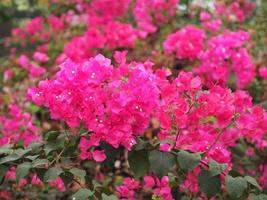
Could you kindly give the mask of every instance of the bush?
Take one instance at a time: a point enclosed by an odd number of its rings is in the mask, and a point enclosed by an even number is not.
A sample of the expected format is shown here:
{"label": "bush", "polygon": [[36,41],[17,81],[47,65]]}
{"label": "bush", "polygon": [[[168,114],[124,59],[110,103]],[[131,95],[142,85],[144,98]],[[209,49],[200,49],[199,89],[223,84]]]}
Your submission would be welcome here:
{"label": "bush", "polygon": [[98,199],[108,200],[117,199],[151,199],[155,200],[188,199],[267,199],[266,134],[267,130],[266,95],[267,63],[266,56],[266,1],[256,2],[251,0],[227,1],[194,1],[164,0],[160,1],[142,0],[93,0],[47,1],[4,2],[2,8],[12,8],[16,12],[36,13],[19,17],[8,15],[5,9],[0,10],[4,17],[1,23],[12,22],[13,27],[9,36],[2,39],[4,50],[1,57],[0,126],[0,198],[5,200],[14,199],[70,199],[75,200]]}

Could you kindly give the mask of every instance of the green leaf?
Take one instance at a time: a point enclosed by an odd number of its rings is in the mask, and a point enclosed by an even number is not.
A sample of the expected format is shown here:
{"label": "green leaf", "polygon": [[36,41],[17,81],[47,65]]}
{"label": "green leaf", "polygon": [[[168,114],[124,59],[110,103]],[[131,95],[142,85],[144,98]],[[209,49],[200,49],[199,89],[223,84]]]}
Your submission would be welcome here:
{"label": "green leaf", "polygon": [[201,192],[205,193],[209,198],[215,195],[220,192],[221,182],[220,176],[218,175],[211,177],[210,176],[208,171],[204,170],[203,170],[199,173],[198,178],[198,184]]}
{"label": "green leaf", "polygon": [[39,157],[39,155],[32,155],[34,156],[28,155],[30,156],[26,156],[25,158],[30,159],[32,161]]}
{"label": "green leaf", "polygon": [[73,168],[69,170],[69,172],[76,176],[81,177],[82,178],[86,176],[86,172],[87,171],[83,170],[77,168]]}
{"label": "green leaf", "polygon": [[17,183],[21,178],[23,178],[28,175],[31,168],[31,163],[29,162],[25,162],[17,166],[16,171],[16,179]]}
{"label": "green leaf", "polygon": [[66,135],[64,134],[62,134],[58,136],[55,142],[56,143],[56,147],[57,149],[61,149],[64,148],[65,144]]}
{"label": "green leaf", "polygon": [[257,195],[252,193],[252,194],[249,195],[250,199],[251,200],[266,200],[267,199],[267,195],[265,194],[261,194]]}
{"label": "green leaf", "polygon": [[201,157],[199,153],[190,153],[186,151],[180,151],[177,156],[178,162],[181,169],[188,171],[194,169],[198,164],[201,159]]}
{"label": "green leaf", "polygon": [[47,157],[52,151],[57,150],[56,144],[52,143],[50,143],[46,145],[45,146],[44,148],[45,154]]}
{"label": "green leaf", "polygon": [[137,143],[134,147],[134,151],[135,149],[136,151],[145,149],[145,148],[148,144],[149,143],[145,141],[138,137],[137,139]]}
{"label": "green leaf", "polygon": [[175,161],[174,157],[171,153],[167,152],[163,152],[156,150],[152,150],[154,151],[149,152],[149,157],[150,167],[151,171],[155,173],[157,175],[161,177],[167,174],[171,169],[175,163]]}
{"label": "green leaf", "polygon": [[11,154],[13,152],[12,147],[12,145],[5,145],[1,147],[0,150],[0,154]]}
{"label": "green leaf", "polygon": [[11,154],[11,155],[4,157],[0,159],[0,164],[2,164],[14,161],[19,159],[20,157],[20,156],[15,154]]}
{"label": "green leaf", "polygon": [[261,190],[262,190],[261,186],[259,185],[255,178],[254,178],[250,176],[246,176],[244,177],[247,182]]}
{"label": "green leaf", "polygon": [[16,149],[14,152],[15,154],[19,156],[19,158],[23,157],[23,156],[31,151],[31,149],[23,149],[19,148],[21,149]]}
{"label": "green leaf", "polygon": [[88,197],[93,196],[94,192],[88,189],[84,188],[80,188],[76,193],[72,195],[72,200],[86,200]]}
{"label": "green leaf", "polygon": [[47,182],[51,181],[55,179],[62,173],[63,173],[63,170],[61,168],[57,167],[55,167],[48,169],[48,170],[44,175],[44,181]]}
{"label": "green leaf", "polygon": [[44,175],[47,171],[47,169],[41,168],[36,168],[35,171],[38,177],[41,181],[44,181]]}
{"label": "green leaf", "polygon": [[73,174],[67,171],[63,173],[60,175],[60,176],[63,181],[65,185],[67,185],[72,182],[74,177]]}
{"label": "green leaf", "polygon": [[33,142],[31,143],[30,143],[28,147],[27,148],[27,149],[31,149],[31,150],[35,151],[43,145],[43,143],[39,142]]}
{"label": "green leaf", "polygon": [[232,170],[227,174],[233,177],[243,176],[241,175],[243,174],[239,174],[241,173],[235,170]]}
{"label": "green leaf", "polygon": [[92,180],[92,185],[93,183],[94,189],[95,189],[99,187],[102,187],[102,185],[98,182],[96,180]]}
{"label": "green leaf", "polygon": [[60,134],[62,132],[58,131],[51,131],[44,134],[44,140],[48,142],[55,141]]}
{"label": "green leaf", "polygon": [[102,200],[118,200],[118,198],[114,195],[107,195],[103,193],[102,192],[101,198],[102,196]]}
{"label": "green leaf", "polygon": [[36,159],[38,160],[34,160],[32,164],[32,165],[34,168],[39,167],[50,163],[49,162],[47,159]]}
{"label": "green leaf", "polygon": [[134,176],[137,178],[139,178],[144,175],[149,171],[149,165],[148,152],[146,151],[130,151],[129,153],[128,160],[130,167],[130,169],[134,172]]}
{"label": "green leaf", "polygon": [[0,184],[1,184],[4,178],[7,171],[8,171],[9,167],[4,165],[0,165]]}
{"label": "green leaf", "polygon": [[225,179],[226,189],[230,197],[234,199],[238,198],[242,196],[247,187],[247,183],[246,179],[242,177],[238,177],[234,178],[232,176],[228,175],[227,175]]}
{"label": "green leaf", "polygon": [[12,154],[7,156],[0,159],[0,164],[1,164],[14,161],[19,159],[23,157],[26,154],[32,150],[30,149],[16,149]]}
{"label": "green leaf", "polygon": [[218,175],[224,171],[227,167],[229,165],[225,164],[220,164],[213,160],[210,160],[209,163],[209,173],[210,177],[212,177]]}

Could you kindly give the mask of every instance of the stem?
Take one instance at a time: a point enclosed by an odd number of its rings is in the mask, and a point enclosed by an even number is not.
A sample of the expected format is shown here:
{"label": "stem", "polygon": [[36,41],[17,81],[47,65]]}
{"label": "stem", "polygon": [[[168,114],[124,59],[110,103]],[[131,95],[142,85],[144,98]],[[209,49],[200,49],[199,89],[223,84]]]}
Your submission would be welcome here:
{"label": "stem", "polygon": [[222,135],[225,131],[225,130],[231,126],[234,122],[234,120],[233,120],[228,124],[230,125],[228,125],[219,131],[217,138],[215,140],[211,145],[208,150],[204,153],[203,157],[205,158],[212,149],[220,139]]}
{"label": "stem", "polygon": [[179,128],[176,135],[176,137],[175,142],[173,146],[174,149],[176,146],[176,144],[179,138],[181,130]]}
{"label": "stem", "polygon": [[52,160],[49,165],[50,166],[53,164],[55,164],[53,163],[57,161],[58,163],[58,161],[63,153],[64,153],[65,147],[64,147],[55,159]]}
{"label": "stem", "polygon": [[[172,148],[175,148],[176,146],[176,144],[178,140],[180,135],[181,129],[178,129],[177,132],[175,142]],[[186,114],[189,114],[193,106],[193,104],[194,103],[190,102],[190,105],[188,110]],[[184,94],[187,96],[188,96],[186,93]],[[189,96],[188,98],[190,98]]]}

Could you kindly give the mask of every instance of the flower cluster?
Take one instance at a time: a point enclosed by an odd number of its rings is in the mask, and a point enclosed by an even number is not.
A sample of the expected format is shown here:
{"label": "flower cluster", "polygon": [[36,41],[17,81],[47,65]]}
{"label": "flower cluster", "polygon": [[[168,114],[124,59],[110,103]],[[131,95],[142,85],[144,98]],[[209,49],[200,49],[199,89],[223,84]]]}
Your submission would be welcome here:
{"label": "flower cluster", "polygon": [[223,1],[216,1],[215,3],[215,7],[216,15],[225,17],[228,20],[226,21],[235,22],[242,22],[247,18],[245,17],[251,16],[256,7],[255,3],[251,0],[240,0],[238,1],[233,0],[225,2]]}
{"label": "flower cluster", "polygon": [[117,187],[117,193],[120,200],[133,200],[137,198],[135,191],[141,188],[142,188],[148,191],[152,191],[153,195],[153,198],[162,198],[165,200],[173,200],[171,193],[171,190],[169,184],[169,179],[167,176],[163,176],[160,181],[159,177],[154,176],[147,176],[143,177],[143,183],[141,184],[140,182],[130,178],[125,178],[123,184]]}
{"label": "flower cluster", "polygon": [[[35,62],[30,62],[30,59],[25,55],[21,55],[18,60],[18,64],[29,73],[29,76],[33,77],[37,77],[42,75],[46,72],[45,68],[41,67]],[[48,61],[49,57],[48,59],[47,55],[39,52],[36,52],[33,56],[34,60],[38,61],[39,62],[44,62]]]}
{"label": "flower cluster", "polygon": [[137,0],[134,8],[133,13],[135,19],[137,23],[138,27],[143,33],[145,37],[150,33],[153,33],[157,31],[157,26],[168,21],[168,19],[175,15],[177,4],[178,6],[179,0]]}
{"label": "flower cluster", "polygon": [[263,79],[267,79],[267,67],[261,67],[259,70],[259,74]]}
{"label": "flower cluster", "polygon": [[[52,188],[56,188],[57,189],[61,192],[63,192],[65,191],[65,187],[64,183],[60,177],[57,177],[57,178],[49,182],[49,186]],[[5,177],[8,181],[15,182],[16,182],[16,168],[14,167],[12,167],[6,172]],[[41,187],[43,186],[43,182],[38,178],[36,174],[35,174],[33,175],[32,176],[30,182],[32,185]],[[26,178],[21,178],[18,183],[15,184],[15,187],[20,188],[26,187],[29,182]]]}
{"label": "flower cluster", "polygon": [[41,17],[37,17],[33,19],[26,24],[25,29],[26,33],[30,35],[33,35],[42,31],[44,27],[42,26],[44,26],[43,23],[43,18]]}
{"label": "flower cluster", "polygon": [[[234,93],[228,89],[220,86],[214,86],[207,90],[203,90],[200,77],[195,77],[190,73],[180,72],[177,78],[170,82],[165,78],[166,74],[162,70],[157,72],[158,81],[161,97],[159,109],[157,115],[160,125],[160,131],[157,137],[161,141],[160,148],[161,151],[169,151],[173,148],[188,150],[192,152],[205,152],[205,157],[203,161],[207,162],[209,157],[219,163],[228,163],[230,168],[232,165],[230,148],[235,146],[238,139],[243,137],[259,149],[263,149],[267,147],[267,143],[264,138],[266,134],[267,126],[267,114],[262,107],[257,106],[253,106],[251,97],[244,91],[237,91]],[[193,192],[198,192],[197,175],[200,171],[200,168],[195,168],[192,172],[188,173],[186,181],[180,187],[183,192],[187,188]]]}
{"label": "flower cluster", "polygon": [[99,145],[99,141],[105,141],[115,147],[122,145],[129,150],[135,143],[135,136],[142,134],[144,129],[148,127],[150,116],[157,106],[158,92],[154,76],[150,69],[151,63],[147,62],[143,63],[135,63],[125,64],[125,53],[116,53],[115,58],[121,63],[117,69],[113,67],[110,60],[101,55],[98,55],[82,63],[75,63],[69,60],[65,61],[61,66],[61,70],[56,74],[56,79],[41,81],[38,88],[33,88],[28,91],[28,97],[34,102],[39,105],[43,105],[49,108],[52,119],[61,119],[67,122],[70,127],[77,127],[82,122],[89,131],[93,132],[90,136],[89,141],[85,138],[81,140],[80,146],[82,153],[81,155],[82,159],[91,159],[92,155],[98,161],[104,160],[100,150],[92,154],[86,150]]}
{"label": "flower cluster", "polygon": [[[44,16],[38,16],[31,19],[22,20],[21,27],[12,29],[12,36],[3,40],[9,54],[1,66],[0,73],[3,77],[3,86],[0,92],[1,113],[0,118],[0,147],[12,148],[11,153],[1,153],[1,167],[6,170],[3,174],[8,189],[0,189],[0,199],[13,199],[17,190],[22,193],[28,189],[28,184],[33,185],[35,189],[44,191],[47,185],[64,193],[71,186],[73,191],[81,187],[75,194],[87,193],[87,176],[94,176],[92,198],[97,198],[104,191],[115,192],[120,200],[148,199],[162,199],[171,200],[189,194],[190,198],[207,199],[209,195],[202,191],[198,177],[199,173],[211,169],[210,162],[223,166],[216,178],[221,179],[220,188],[226,188],[224,179],[232,169],[237,169],[240,174],[254,176],[262,187],[266,189],[267,165],[259,159],[264,156],[266,147],[267,113],[265,108],[267,69],[264,58],[265,52],[261,52],[253,62],[253,56],[258,51],[254,28],[243,30],[246,18],[252,15],[256,4],[252,0],[224,1],[217,0],[201,5],[196,1],[178,4],[180,0],[72,0],[68,2],[54,0],[52,4],[56,6]],[[199,156],[194,169],[184,169],[180,161],[180,153]],[[18,147],[27,150],[32,142],[40,143],[42,151],[32,151],[13,161],[12,157]],[[49,110],[50,116],[42,110],[31,107],[31,114],[23,111],[29,107],[17,101],[26,99]],[[153,159],[166,154],[166,167],[170,170],[159,173]],[[34,163],[43,162],[40,166],[31,165],[27,175],[17,181],[16,177],[20,172],[21,163]],[[42,141],[39,129],[34,122],[35,116],[42,121],[42,133],[55,128],[59,130],[65,129],[66,124],[70,127],[70,131],[58,131],[45,134]],[[53,177],[48,182],[42,172],[52,172]],[[223,199],[231,196],[228,190],[219,192]],[[251,188],[257,185],[248,182],[247,193],[255,192]],[[136,155],[141,156],[141,163],[134,163]],[[39,82],[38,86],[34,86],[39,77],[48,77]],[[247,156],[243,164],[238,162],[243,156]],[[247,25],[254,24],[254,15]],[[51,122],[51,120],[61,120],[66,123]],[[138,168],[143,165],[141,176]],[[26,193],[24,198],[32,199]],[[242,151],[239,156],[235,150]],[[103,187],[96,188],[101,182]],[[132,175],[140,178],[134,180]],[[5,156],[12,159],[8,162]],[[109,162],[115,157],[114,163]],[[130,59],[126,59],[127,52]],[[5,111],[9,105],[9,112]],[[112,59],[107,58],[114,54]]]}
{"label": "flower cluster", "polygon": [[225,85],[230,77],[231,71],[233,71],[236,77],[236,84],[238,88],[243,88],[249,85],[252,81],[255,75],[255,66],[251,57],[245,47],[246,41],[247,43],[250,37],[249,32],[241,31],[233,32],[226,30],[221,34],[213,37],[209,39],[207,49],[200,54],[199,58],[201,62],[199,66],[193,70],[194,72],[199,75],[205,80],[205,84],[209,86],[213,85],[213,83],[220,83],[221,85]]}
{"label": "flower cluster", "polygon": [[222,134],[221,140],[216,145],[209,153],[212,159],[224,163],[230,163],[230,153],[227,148],[235,145],[236,140],[242,136],[254,143],[260,148],[265,148],[267,144],[264,138],[266,128],[266,112],[260,106],[252,106],[251,98],[245,91],[238,91],[233,93],[228,89],[223,88],[219,86],[214,86],[207,91],[201,89],[202,84],[199,77],[193,77],[191,73],[181,72],[177,78],[170,84],[161,74],[160,85],[161,103],[159,108],[158,117],[160,122],[161,130],[158,136],[161,141],[174,141],[176,148],[188,150],[195,152],[204,152],[208,150],[211,144],[215,141],[218,134]]}
{"label": "flower cluster", "polygon": [[222,20],[217,18],[213,18],[211,14],[205,11],[202,11],[200,14],[200,19],[202,23],[202,26],[208,30],[212,33],[217,32],[219,31],[222,25]]}
{"label": "flower cluster", "polygon": [[75,37],[68,43],[64,47],[64,53],[73,60],[78,62],[85,60],[89,58],[95,54],[95,49],[101,49],[105,48],[114,49],[122,47],[133,48],[135,45],[136,40],[139,36],[139,32],[135,29],[130,24],[113,21],[110,21],[100,27],[92,27],[88,28],[84,35]]}
{"label": "flower cluster", "polygon": [[187,25],[181,29],[176,32],[169,35],[168,36],[163,45],[164,47],[165,52],[169,54],[174,52],[175,53],[177,58],[180,59],[186,59],[195,60],[203,49],[204,45],[205,33],[202,29],[197,28],[191,25]]}
{"label": "flower cluster", "polygon": [[23,142],[24,146],[28,146],[32,141],[39,141],[42,139],[40,138],[38,129],[33,123],[33,119],[31,115],[27,112],[23,113],[22,110],[16,105],[14,104],[10,106],[10,110],[9,115],[0,116],[0,125],[1,123],[0,130],[1,135],[0,138],[0,146],[2,146],[8,144],[12,144],[18,142]]}

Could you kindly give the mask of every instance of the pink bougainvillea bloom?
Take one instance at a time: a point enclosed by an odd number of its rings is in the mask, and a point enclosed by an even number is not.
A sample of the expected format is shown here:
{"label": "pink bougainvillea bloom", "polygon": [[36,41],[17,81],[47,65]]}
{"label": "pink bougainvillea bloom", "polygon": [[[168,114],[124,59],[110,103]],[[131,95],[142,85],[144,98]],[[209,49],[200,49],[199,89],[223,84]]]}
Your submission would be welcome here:
{"label": "pink bougainvillea bloom", "polygon": [[49,186],[52,187],[57,188],[60,192],[64,192],[66,190],[63,180],[59,177],[56,178],[56,179],[49,182]]}
{"label": "pink bougainvillea bloom", "polygon": [[39,87],[29,89],[27,96],[39,105],[44,105],[49,108],[52,119],[62,119],[66,121],[70,127],[75,127],[84,122],[87,129],[95,133],[90,135],[90,146],[83,145],[85,139],[82,139],[80,145],[82,153],[82,159],[90,159],[90,154],[87,150],[95,146],[98,146],[100,141],[105,141],[117,149],[121,145],[130,150],[135,143],[136,145],[135,137],[141,134],[148,127],[150,118],[158,104],[158,89],[155,81],[155,77],[152,72],[150,62],[140,63],[121,63],[117,69],[113,67],[110,60],[101,55],[98,55],[84,62],[76,63],[68,59],[61,65],[61,69],[57,74],[55,79],[42,81],[39,83]]}
{"label": "pink bougainvillea bloom", "polygon": [[6,81],[12,78],[14,74],[12,69],[8,69],[4,71],[4,80]]}
{"label": "pink bougainvillea bloom", "polygon": [[63,22],[61,18],[54,15],[49,15],[48,18],[48,22],[52,29],[59,30],[63,31],[65,29],[64,20]]}
{"label": "pink bougainvillea bloom", "polygon": [[44,27],[43,22],[43,18],[41,17],[37,17],[33,19],[32,19],[27,23],[25,28],[26,32],[30,35],[35,35],[33,34],[40,33],[43,29]]}
{"label": "pink bougainvillea bloom", "polygon": [[247,86],[252,82],[255,75],[255,65],[245,46],[250,38],[250,34],[244,31],[240,31],[232,32],[228,30],[223,30],[225,31],[221,34],[213,37],[209,39],[207,49],[199,54],[200,65],[192,70],[201,77],[204,82],[206,86],[211,87],[215,84],[219,84],[226,87],[227,82],[230,77],[232,71],[233,71],[237,88],[241,89]]}
{"label": "pink bougainvillea bloom", "polygon": [[126,179],[125,177],[123,184],[119,186],[115,189],[117,189],[117,195],[119,198],[120,199],[135,200],[135,194],[136,190],[140,188],[140,183],[137,181],[133,179],[127,177]]}
{"label": "pink bougainvillea bloom", "polygon": [[94,160],[98,162],[103,162],[106,158],[106,154],[105,156],[104,150],[97,150],[93,151],[92,155]]}
{"label": "pink bougainvillea bloom", "polygon": [[263,79],[267,79],[267,67],[263,67],[259,68],[259,74]]}
{"label": "pink bougainvillea bloom", "polygon": [[48,61],[49,60],[49,56],[48,58],[47,54],[40,52],[38,52],[38,51],[33,54],[33,59],[38,62],[44,63]]}
{"label": "pink bougainvillea bloom", "polygon": [[34,64],[30,64],[29,73],[30,76],[33,77],[38,77],[42,75],[46,72],[45,68],[39,66]]}
{"label": "pink bougainvillea bloom", "polygon": [[177,58],[180,59],[188,59],[192,60],[196,59],[203,49],[204,48],[204,44],[205,32],[201,29],[195,27],[191,25],[187,25],[181,29],[176,32],[169,35],[166,39],[163,44],[165,52],[168,54],[175,53]]}
{"label": "pink bougainvillea bloom", "polygon": [[199,14],[201,15],[199,16],[201,21],[205,21],[211,19],[212,15],[208,12],[207,11],[203,11]]}
{"label": "pink bougainvillea bloom", "polygon": [[216,16],[225,17],[228,21],[233,22],[242,22],[247,18],[245,17],[251,16],[256,7],[255,1],[254,3],[253,0],[242,0],[240,1],[230,1],[230,4],[226,4],[228,3],[224,1],[215,1],[215,14]]}
{"label": "pink bougainvillea bloom", "polygon": [[28,68],[30,64],[30,61],[28,57],[27,56],[23,54],[23,55],[20,56],[18,60],[18,64],[25,69],[29,69]]}
{"label": "pink bougainvillea bloom", "polygon": [[150,33],[154,33],[157,29],[158,26],[162,24],[167,22],[171,17],[175,15],[176,9],[176,7],[179,2],[179,0],[165,0],[161,1],[141,0],[137,0],[134,6],[133,13],[135,19],[140,30],[143,31],[144,37],[145,37]]}
{"label": "pink bougainvillea bloom", "polygon": [[170,145],[165,143],[161,143],[160,146],[160,150],[163,151],[167,152],[171,150],[171,146]]}
{"label": "pink bougainvillea bloom", "polygon": [[43,184],[41,180],[40,180],[36,174],[35,173],[32,177],[31,182],[32,185],[41,186]]}
{"label": "pink bougainvillea bloom", "polygon": [[153,177],[149,176],[146,176],[144,177],[143,178],[144,183],[143,188],[146,189],[150,189],[154,187],[155,185],[155,181]]}
{"label": "pink bougainvillea bloom", "polygon": [[204,27],[208,30],[212,32],[218,32],[220,29],[222,25],[222,21],[219,19],[212,19],[214,20],[206,21],[202,22],[203,27]]}

